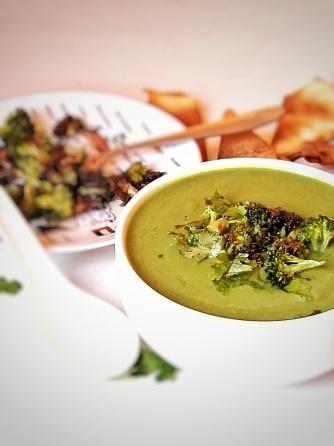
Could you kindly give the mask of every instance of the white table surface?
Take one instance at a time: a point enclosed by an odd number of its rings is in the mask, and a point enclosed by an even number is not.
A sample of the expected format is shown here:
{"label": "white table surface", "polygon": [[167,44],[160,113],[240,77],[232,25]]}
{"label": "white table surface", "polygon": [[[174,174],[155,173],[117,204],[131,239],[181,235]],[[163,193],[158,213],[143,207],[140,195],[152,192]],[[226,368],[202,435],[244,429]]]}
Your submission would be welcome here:
{"label": "white table surface", "polygon": [[[334,82],[333,52],[334,30],[334,4],[331,0],[277,1],[175,0],[166,1],[158,0],[97,0],[90,2],[75,0],[60,0],[56,2],[7,0],[0,3],[0,40],[2,44],[0,78],[0,99],[22,94],[53,90],[78,89],[117,93],[144,100],[143,87],[187,91],[202,102],[207,119],[217,119],[225,108],[232,107],[240,111],[279,103],[284,94],[301,86],[314,77],[319,76]],[[215,381],[208,391],[207,376],[195,381],[188,372],[175,383],[164,386],[153,386],[146,380],[128,384],[127,402],[119,389],[119,406],[109,419],[114,420],[112,437],[114,445],[141,444],[191,444],[276,445],[283,444],[332,446],[334,436],[328,427],[331,421],[334,374],[317,379],[312,383],[297,388],[262,392],[224,387]],[[113,270],[114,248],[110,246],[82,253],[52,256],[63,272],[79,286],[120,307],[118,295],[113,289]],[[108,422],[101,416],[101,431],[81,438],[81,445],[104,445],[106,440],[102,433]],[[27,445],[17,432],[4,446]],[[65,435],[57,445],[67,446]],[[215,141],[210,152],[215,153]]]}

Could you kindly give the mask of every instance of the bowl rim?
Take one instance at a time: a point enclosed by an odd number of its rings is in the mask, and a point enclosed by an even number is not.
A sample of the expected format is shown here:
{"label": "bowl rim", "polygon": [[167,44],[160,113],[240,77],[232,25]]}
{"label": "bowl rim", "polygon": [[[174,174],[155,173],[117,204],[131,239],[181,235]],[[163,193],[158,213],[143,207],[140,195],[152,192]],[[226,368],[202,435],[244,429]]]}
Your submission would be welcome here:
{"label": "bowl rim", "polygon": [[[232,158],[207,161],[194,166],[181,167],[175,171],[167,174],[159,178],[146,186],[137,193],[126,206],[119,219],[115,235],[115,258],[117,266],[125,268],[129,274],[132,281],[136,282],[143,292],[156,296],[170,309],[174,308],[179,314],[183,313],[201,319],[205,322],[214,319],[228,321],[232,324],[242,323],[250,325],[261,324],[274,324],[274,326],[294,323],[303,324],[307,321],[331,318],[334,313],[334,308],[317,314],[292,319],[272,320],[258,320],[231,318],[210,314],[185,306],[170,299],[149,286],[140,276],[133,267],[126,252],[126,234],[132,218],[141,204],[158,191],[172,183],[178,181],[183,178],[188,177],[202,173],[228,169],[243,168],[255,168],[281,171],[299,175],[316,180],[321,181],[334,187],[334,175],[330,173],[317,168],[291,161],[263,158]],[[127,311],[127,302],[123,302],[123,303]]]}

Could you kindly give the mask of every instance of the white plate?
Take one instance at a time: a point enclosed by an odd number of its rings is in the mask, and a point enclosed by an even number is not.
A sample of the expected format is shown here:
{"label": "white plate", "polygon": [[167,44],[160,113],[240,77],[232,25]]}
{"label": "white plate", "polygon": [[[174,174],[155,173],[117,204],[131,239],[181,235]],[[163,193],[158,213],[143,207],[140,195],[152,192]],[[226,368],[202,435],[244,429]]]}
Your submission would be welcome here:
{"label": "white plate", "polygon": [[[52,129],[55,123],[69,113],[85,120],[90,127],[98,127],[101,134],[107,138],[110,146],[114,147],[125,142],[130,143],[155,135],[181,130],[185,126],[172,116],[151,105],[120,96],[101,93],[75,91],[77,92],[52,92],[14,98],[0,102],[0,124],[4,121],[10,112],[19,107],[23,108],[32,113],[36,113],[41,116],[48,130]],[[61,229],[48,231],[48,236],[54,244],[49,249],[54,252],[72,252],[96,248],[114,243],[114,233],[117,219],[123,208],[119,200],[113,200],[106,210],[94,210],[65,221],[61,223]],[[126,170],[133,161],[141,160],[154,170],[169,172],[181,166],[199,163],[201,159],[199,148],[194,141],[185,141],[177,144],[157,147],[147,147],[133,150],[128,153],[115,157],[115,162],[119,170]]]}

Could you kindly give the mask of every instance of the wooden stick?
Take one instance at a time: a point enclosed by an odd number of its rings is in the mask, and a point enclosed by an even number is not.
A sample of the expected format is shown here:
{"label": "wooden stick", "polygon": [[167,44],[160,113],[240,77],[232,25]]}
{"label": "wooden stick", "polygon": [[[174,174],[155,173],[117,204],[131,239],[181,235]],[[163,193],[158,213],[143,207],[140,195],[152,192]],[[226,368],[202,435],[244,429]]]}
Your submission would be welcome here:
{"label": "wooden stick", "polygon": [[237,133],[250,130],[276,120],[280,118],[284,111],[282,107],[271,107],[250,112],[226,119],[192,126],[189,127],[184,130],[160,136],[153,137],[140,141],[128,144],[122,147],[112,151],[116,153],[135,148],[139,148],[145,146],[151,146],[180,141],[186,139],[198,139]]}
{"label": "wooden stick", "polygon": [[280,118],[284,111],[283,107],[271,107],[250,112],[236,116],[232,116],[218,121],[191,126],[183,130],[176,132],[150,138],[119,147],[100,153],[96,157],[92,156],[87,167],[90,172],[99,172],[106,166],[113,162],[114,157],[129,150],[146,146],[155,146],[168,143],[177,142],[186,139],[198,139],[237,133],[251,130],[276,120]]}

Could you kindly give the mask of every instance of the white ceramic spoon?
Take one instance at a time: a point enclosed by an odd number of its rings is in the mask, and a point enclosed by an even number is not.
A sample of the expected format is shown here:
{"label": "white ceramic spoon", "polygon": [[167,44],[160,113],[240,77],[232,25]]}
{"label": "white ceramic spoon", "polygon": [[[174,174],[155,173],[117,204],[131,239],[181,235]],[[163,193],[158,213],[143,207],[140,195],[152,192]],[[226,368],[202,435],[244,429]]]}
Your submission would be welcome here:
{"label": "white ceramic spoon", "polygon": [[14,297],[0,295],[0,352],[9,374],[11,365],[22,367],[30,361],[36,361],[51,373],[56,368],[65,373],[73,373],[77,376],[102,380],[122,373],[133,364],[139,354],[139,339],[136,332],[124,314],[106,302],[76,287],[63,276],[40,245],[22,216],[4,190],[0,186],[0,276],[5,275],[12,279],[16,278],[23,282],[22,292]]}

